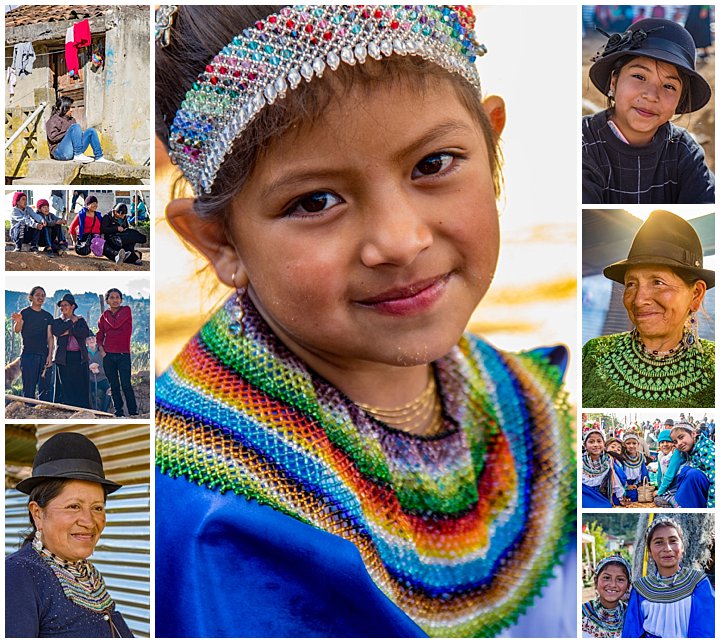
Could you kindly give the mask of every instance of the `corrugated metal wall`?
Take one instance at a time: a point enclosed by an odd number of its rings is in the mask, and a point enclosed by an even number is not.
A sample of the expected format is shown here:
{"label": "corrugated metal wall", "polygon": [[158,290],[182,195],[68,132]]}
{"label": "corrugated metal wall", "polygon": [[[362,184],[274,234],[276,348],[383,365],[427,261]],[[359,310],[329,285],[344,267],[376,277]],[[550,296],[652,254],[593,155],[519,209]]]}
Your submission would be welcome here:
{"label": "corrugated metal wall", "polygon": [[[148,425],[135,424],[111,425],[86,424],[82,425],[37,425],[38,447],[51,436],[61,431],[75,431],[83,433],[96,444],[102,456],[106,477],[125,485],[107,498],[107,524],[91,560],[103,575],[109,592],[135,636],[148,638],[150,631],[150,433]],[[5,529],[5,555],[17,550],[29,526],[27,511],[27,496],[14,490],[6,490]]]}

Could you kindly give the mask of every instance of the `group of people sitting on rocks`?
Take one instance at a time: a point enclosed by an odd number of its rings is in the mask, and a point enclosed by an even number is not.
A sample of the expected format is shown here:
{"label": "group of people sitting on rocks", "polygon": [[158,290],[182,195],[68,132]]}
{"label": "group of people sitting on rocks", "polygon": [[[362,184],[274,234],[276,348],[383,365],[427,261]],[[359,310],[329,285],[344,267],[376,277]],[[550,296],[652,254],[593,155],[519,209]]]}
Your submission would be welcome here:
{"label": "group of people sitting on rocks", "polygon": [[102,256],[118,264],[127,263],[135,265],[142,265],[142,254],[136,247],[147,242],[147,236],[129,224],[127,205],[118,202],[110,212],[103,216],[98,210],[98,198],[90,194],[85,199],[84,205],[71,222],[66,234],[63,226],[67,225],[67,220],[62,215],[54,214],[50,211],[50,203],[45,199],[38,199],[34,208],[28,205],[27,195],[23,192],[15,192],[12,201],[13,209],[11,219],[10,238],[15,245],[14,252],[26,251],[37,252],[42,248],[49,256],[61,255],[69,249],[68,235],[73,242],[75,252],[82,256],[94,255],[98,257]]}

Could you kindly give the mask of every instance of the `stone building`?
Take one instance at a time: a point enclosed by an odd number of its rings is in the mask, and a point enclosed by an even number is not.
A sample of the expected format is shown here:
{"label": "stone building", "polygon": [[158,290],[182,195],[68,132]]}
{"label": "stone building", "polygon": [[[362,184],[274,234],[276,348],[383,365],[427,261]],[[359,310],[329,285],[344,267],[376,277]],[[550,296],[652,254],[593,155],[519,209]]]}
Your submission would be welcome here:
{"label": "stone building", "polygon": [[[121,164],[143,166],[149,163],[151,141],[150,122],[150,6],[130,5],[70,5],[66,6],[22,5],[5,13],[6,77],[6,142],[44,102],[44,107],[32,120],[29,126],[6,151],[6,176],[9,181],[26,176],[29,161],[49,159],[49,150],[45,134],[45,124],[58,95],[74,98],[74,116],[83,128],[94,127],[98,132],[105,156]],[[79,73],[75,77],[68,73],[65,54],[65,41],[68,28],[85,19],[89,20],[92,44],[79,50]],[[12,91],[7,80],[7,68],[12,65],[14,48],[18,43],[31,43],[36,57],[30,74],[16,74],[16,82]]]}

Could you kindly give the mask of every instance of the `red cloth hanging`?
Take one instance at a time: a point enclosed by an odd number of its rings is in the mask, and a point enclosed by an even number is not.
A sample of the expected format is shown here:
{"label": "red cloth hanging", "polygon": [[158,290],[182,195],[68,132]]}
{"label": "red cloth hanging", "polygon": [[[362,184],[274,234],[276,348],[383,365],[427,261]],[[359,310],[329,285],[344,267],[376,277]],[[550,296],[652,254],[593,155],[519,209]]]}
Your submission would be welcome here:
{"label": "red cloth hanging", "polygon": [[91,37],[89,21],[86,19],[75,24],[67,30],[66,35],[65,47],[66,65],[69,74],[77,76],[79,73],[79,67],[78,48],[91,45]]}

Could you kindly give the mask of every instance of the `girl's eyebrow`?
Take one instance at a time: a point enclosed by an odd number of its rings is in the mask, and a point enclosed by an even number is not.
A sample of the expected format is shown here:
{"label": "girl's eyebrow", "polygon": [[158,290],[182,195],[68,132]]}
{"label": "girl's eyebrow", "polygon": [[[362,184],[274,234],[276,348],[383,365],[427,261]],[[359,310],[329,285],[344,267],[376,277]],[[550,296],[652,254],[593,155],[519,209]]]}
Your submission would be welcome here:
{"label": "girl's eyebrow", "polygon": [[[392,161],[399,163],[416,153],[418,149],[425,147],[437,140],[449,135],[459,135],[468,136],[476,131],[467,124],[460,120],[451,119],[438,124],[425,131],[409,144],[392,154]],[[308,181],[329,178],[337,174],[338,167],[322,167],[317,169],[292,169],[274,178],[261,190],[260,197],[262,201],[268,200],[280,190],[288,190],[294,185],[300,185]]]}
{"label": "girl's eyebrow", "polygon": [[[652,72],[652,69],[649,67],[640,63],[632,63],[627,66],[630,68],[639,68],[643,70],[648,72]],[[672,73],[668,73],[670,74],[665,74],[665,78],[680,81],[680,77]]]}

